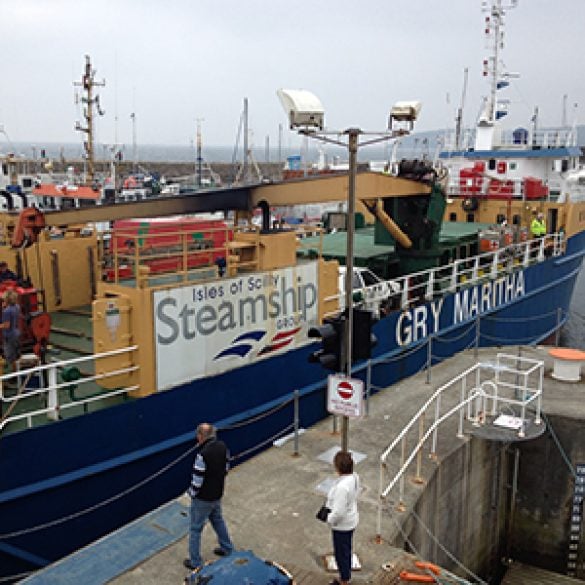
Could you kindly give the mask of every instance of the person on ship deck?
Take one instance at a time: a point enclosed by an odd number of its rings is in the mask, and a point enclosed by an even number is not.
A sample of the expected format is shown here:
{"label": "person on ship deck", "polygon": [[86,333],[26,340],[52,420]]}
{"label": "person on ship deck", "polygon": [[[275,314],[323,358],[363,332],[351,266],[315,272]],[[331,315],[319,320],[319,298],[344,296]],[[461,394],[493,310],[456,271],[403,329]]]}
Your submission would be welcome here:
{"label": "person on ship deck", "polygon": [[530,230],[533,238],[540,238],[545,236],[547,232],[546,223],[542,212],[537,213],[536,211],[533,211],[533,218],[530,226]]}

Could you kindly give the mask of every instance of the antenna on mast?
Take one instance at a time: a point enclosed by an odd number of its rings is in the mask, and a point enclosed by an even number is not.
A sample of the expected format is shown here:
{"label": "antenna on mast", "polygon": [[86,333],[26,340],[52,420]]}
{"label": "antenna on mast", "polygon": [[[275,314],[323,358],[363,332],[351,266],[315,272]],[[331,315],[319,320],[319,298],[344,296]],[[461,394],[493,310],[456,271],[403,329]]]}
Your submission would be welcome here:
{"label": "antenna on mast", "polygon": [[490,4],[483,2],[482,10],[489,13],[485,18],[485,33],[488,45],[491,49],[491,55],[483,61],[483,76],[489,78],[490,86],[490,95],[487,102],[487,107],[483,117],[486,122],[491,124],[500,117],[506,115],[507,111],[497,111],[497,102],[496,91],[510,85],[506,79],[519,76],[505,71],[500,60],[500,53],[504,46],[504,17],[507,10],[517,7],[518,0],[512,0],[505,6],[503,0],[493,0]]}
{"label": "antenna on mast", "polygon": [[456,151],[460,149],[462,141],[462,127],[463,115],[467,90],[468,78],[468,68],[464,68],[464,80],[462,93],[460,105],[458,109],[456,118],[455,137],[455,145]]}
{"label": "antenna on mast", "polygon": [[130,116],[132,123],[132,134],[133,156],[133,169],[136,173],[138,169],[138,153],[137,149],[136,126],[136,116],[135,112],[131,112]]}
{"label": "antenna on mast", "polygon": [[86,182],[93,183],[95,176],[94,149],[94,130],[93,126],[94,118],[94,106],[98,115],[103,116],[106,112],[100,107],[99,95],[94,95],[94,87],[105,86],[105,80],[99,81],[95,81],[95,70],[92,69],[89,55],[85,55],[85,69],[80,82],[74,82],[74,86],[82,88],[83,95],[81,97],[81,101],[84,106],[83,114],[86,124],[84,127],[78,120],[75,125],[75,130],[82,132],[86,134],[86,139],[84,142],[84,147],[87,164]]}

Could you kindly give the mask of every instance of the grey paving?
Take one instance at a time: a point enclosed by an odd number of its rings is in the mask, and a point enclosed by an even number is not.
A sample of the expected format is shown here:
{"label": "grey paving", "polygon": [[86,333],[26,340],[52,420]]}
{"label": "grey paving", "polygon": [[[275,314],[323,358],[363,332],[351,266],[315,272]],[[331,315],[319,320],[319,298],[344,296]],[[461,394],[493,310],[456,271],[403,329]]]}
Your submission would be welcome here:
{"label": "grey paving", "polygon": [[[330,530],[315,519],[315,513],[323,501],[322,491],[333,474],[329,456],[340,444],[340,436],[332,432],[332,417],[305,431],[299,440],[300,455],[293,456],[293,440],[272,448],[233,469],[228,477],[223,511],[237,549],[251,550],[257,555],[286,567],[295,575],[296,583],[321,585],[333,577],[324,570],[323,555],[331,552]],[[397,534],[401,515],[396,509],[396,501],[389,501],[394,514],[384,514],[380,533],[381,539],[377,539],[379,456],[432,393],[440,386],[479,361],[493,361],[497,350],[480,350],[477,358],[471,350],[433,367],[429,385],[424,371],[371,397],[368,417],[350,421],[349,448],[363,456],[356,466],[363,486],[360,502],[360,523],[355,535],[354,546],[363,568],[354,574],[352,583],[399,583],[398,574],[402,569],[413,570],[412,557],[390,545]],[[181,563],[187,554],[187,537],[185,536],[110,580],[117,585],[151,585],[163,583],[181,583],[188,572]],[[554,382],[547,374],[544,409],[550,414],[582,410],[585,385]],[[444,457],[462,445],[468,438],[456,438],[456,420],[446,423],[440,439],[437,460],[425,457],[422,466],[422,476],[427,477]],[[211,528],[206,526],[203,536],[202,552],[204,559],[211,561],[215,558],[212,551],[216,544]],[[544,360],[549,371],[553,363],[545,348],[522,348],[522,356]],[[408,506],[417,499],[425,485],[407,479],[405,499]],[[516,348],[507,348],[506,353],[517,355]],[[514,585],[516,581],[505,581],[506,585]]]}

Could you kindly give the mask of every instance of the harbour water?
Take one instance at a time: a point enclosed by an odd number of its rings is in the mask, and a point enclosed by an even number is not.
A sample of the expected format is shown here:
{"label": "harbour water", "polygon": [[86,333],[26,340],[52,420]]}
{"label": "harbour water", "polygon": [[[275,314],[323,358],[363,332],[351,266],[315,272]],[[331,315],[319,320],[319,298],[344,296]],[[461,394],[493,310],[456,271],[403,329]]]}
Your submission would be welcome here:
{"label": "harbour water", "polygon": [[585,273],[581,270],[574,290],[568,322],[563,330],[560,341],[563,346],[580,349],[585,349]]}

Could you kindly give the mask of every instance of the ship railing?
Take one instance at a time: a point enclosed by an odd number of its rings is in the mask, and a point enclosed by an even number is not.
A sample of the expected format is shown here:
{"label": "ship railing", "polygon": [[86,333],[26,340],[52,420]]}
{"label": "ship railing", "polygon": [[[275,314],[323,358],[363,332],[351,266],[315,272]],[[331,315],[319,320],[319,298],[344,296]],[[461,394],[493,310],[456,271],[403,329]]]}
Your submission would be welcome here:
{"label": "ship railing", "polygon": [[[562,127],[539,130],[522,132],[506,130],[502,131],[497,146],[498,148],[508,150],[526,150],[527,148],[550,149],[557,148],[572,147],[577,145],[577,135],[573,128]],[[455,141],[455,133],[449,133],[445,139],[444,151],[449,152],[458,152],[467,150],[475,145],[476,133],[475,129],[466,129],[463,133],[458,148]]]}
{"label": "ship railing", "polygon": [[531,191],[527,190],[525,178],[517,179],[509,179],[492,177],[488,174],[475,179],[469,179],[475,183],[468,184],[467,180],[451,174],[446,189],[447,196],[451,198],[478,198],[482,200],[524,201],[530,204],[535,204],[541,201],[557,201],[561,192],[561,182],[553,177],[549,178],[543,188],[542,195],[534,196]]}
{"label": "ship railing", "polygon": [[128,393],[141,389],[139,385],[122,386],[114,389],[106,389],[100,386],[100,382],[112,384],[115,377],[128,375],[139,370],[139,366],[133,364],[115,369],[104,369],[105,359],[126,354],[131,355],[139,346],[131,346],[97,354],[53,362],[19,370],[0,376],[0,433],[10,424],[19,422],[28,428],[42,421],[38,417],[45,416],[45,421],[56,421],[73,408],[72,417],[80,412],[88,413],[90,404],[101,405],[111,404],[113,397],[127,398]]}
{"label": "ship railing", "polygon": [[467,258],[454,260],[451,264],[412,274],[392,280],[400,286],[401,294],[400,308],[405,309],[416,303],[433,300],[436,296],[454,292],[462,288],[503,277],[518,269],[525,268],[531,265],[542,261],[549,255],[557,256],[563,253],[565,241],[563,234],[552,234],[542,238],[529,240]]}
{"label": "ship railing", "polygon": [[[420,485],[424,483],[423,473],[432,474],[438,461],[439,430],[441,433],[441,440],[447,442],[446,435],[453,436],[453,431],[457,440],[463,440],[481,427],[485,428],[496,437],[501,433],[515,433],[518,438],[523,438],[529,425],[542,425],[541,413],[544,372],[544,362],[524,357],[498,353],[495,363],[477,363],[437,389],[427,401],[416,411],[402,430],[379,457],[379,488],[377,530],[378,540],[381,536],[383,511],[390,505],[389,496],[397,486],[398,494],[394,501],[398,511],[404,511],[407,505],[405,487],[407,473],[414,483]],[[424,470],[423,454],[427,448],[431,467]]]}
{"label": "ship railing", "polygon": [[[506,277],[515,271],[543,261],[549,256],[559,256],[565,252],[566,239],[562,233],[556,233],[514,244],[467,258],[457,259],[446,265],[398,277],[383,283],[386,288],[386,295],[380,295],[380,283],[353,290],[354,306],[372,310],[376,317],[379,312],[385,313],[395,309],[406,310],[414,306],[474,285]],[[325,298],[325,303],[337,300],[340,311],[344,306],[345,293],[340,292]],[[333,315],[337,311],[332,311],[325,316]]]}
{"label": "ship railing", "polygon": [[[156,231],[156,223],[147,233],[139,226],[135,231],[129,228],[115,229],[102,236],[100,248],[100,257],[104,279],[117,284],[140,286],[144,281],[161,283],[169,279],[186,281],[201,278],[201,268],[207,268],[205,275],[209,278],[216,276],[215,269],[225,268],[228,251],[228,245],[234,238],[234,228],[227,224],[211,225],[203,223],[200,229],[194,230],[192,226],[170,231]],[[214,272],[210,273],[209,268]]]}
{"label": "ship railing", "polygon": [[[160,286],[179,281],[208,280],[224,274],[233,275],[239,271],[258,268],[261,227],[250,224],[234,226],[223,222],[217,222],[222,225],[211,225],[203,223],[201,227],[194,229],[192,225],[173,231],[156,231],[156,224],[147,232],[138,227],[135,231],[128,228],[111,231],[101,235],[99,252],[102,268],[102,276],[106,281],[137,287],[147,285]],[[302,248],[305,237],[320,235],[319,245],[311,244],[311,252],[316,257],[321,255],[323,246],[323,228],[311,225],[294,226],[298,246]],[[292,228],[282,228],[289,232]]]}

